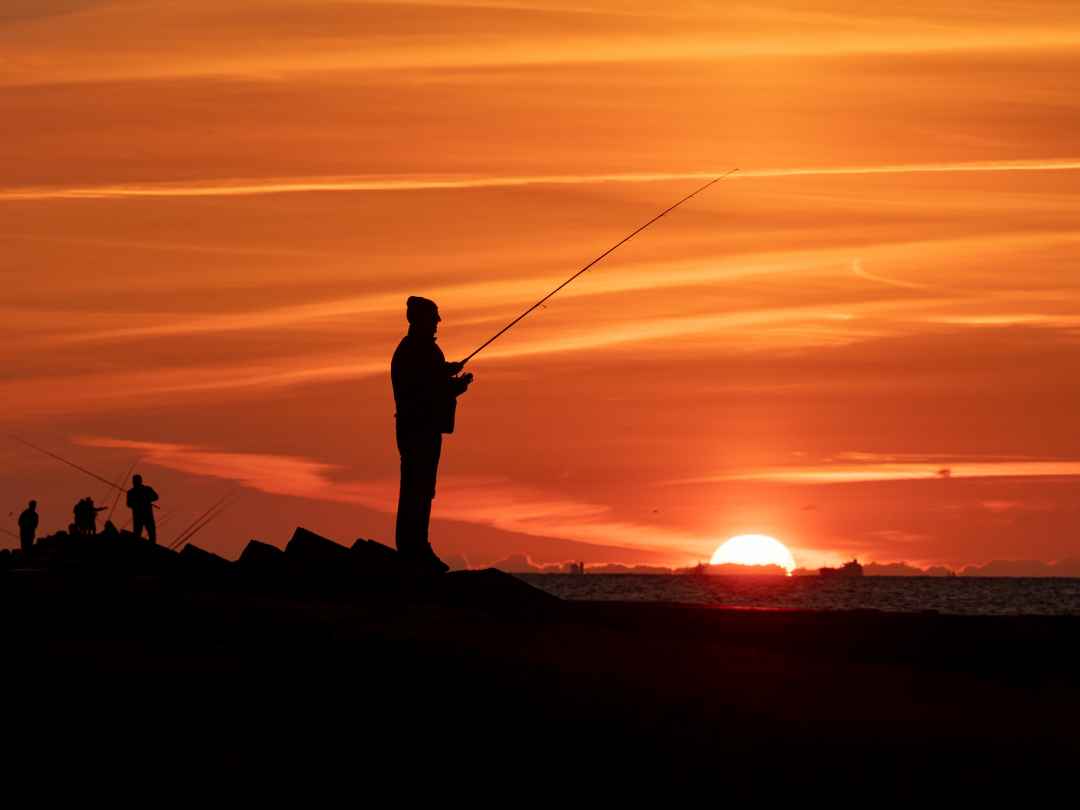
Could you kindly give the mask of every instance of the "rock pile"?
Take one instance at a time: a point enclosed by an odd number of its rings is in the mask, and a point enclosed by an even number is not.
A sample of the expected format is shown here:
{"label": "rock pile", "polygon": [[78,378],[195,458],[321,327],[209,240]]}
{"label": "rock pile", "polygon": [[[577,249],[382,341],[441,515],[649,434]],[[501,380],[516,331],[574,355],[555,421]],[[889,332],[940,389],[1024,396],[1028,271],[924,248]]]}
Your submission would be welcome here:
{"label": "rock pile", "polygon": [[27,556],[20,551],[0,551],[0,576],[53,576],[86,579],[97,577],[138,577],[162,582],[162,587],[239,591],[319,598],[437,603],[486,610],[526,612],[553,608],[560,600],[512,576],[494,569],[436,574],[415,571],[391,548],[373,540],[361,538],[348,547],[301,527],[297,528],[284,550],[259,540],[251,540],[235,562],[189,543],[179,552],[148,542],[107,523],[103,532],[93,536],[77,536],[62,532],[40,539]]}

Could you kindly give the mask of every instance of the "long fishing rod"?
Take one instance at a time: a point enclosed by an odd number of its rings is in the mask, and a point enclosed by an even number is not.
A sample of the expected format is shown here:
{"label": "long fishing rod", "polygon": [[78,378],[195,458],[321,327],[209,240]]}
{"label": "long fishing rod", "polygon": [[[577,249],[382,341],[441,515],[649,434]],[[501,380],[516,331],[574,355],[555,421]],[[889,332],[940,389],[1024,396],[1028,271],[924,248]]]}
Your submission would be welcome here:
{"label": "long fishing rod", "polygon": [[[118,506],[120,498],[125,490],[122,488],[118,490],[107,518],[107,521],[111,521],[115,511]],[[142,458],[137,458],[127,471],[122,481],[122,486],[126,487],[128,481],[133,473],[135,468],[140,462]]]}
{"label": "long fishing rod", "polygon": [[175,550],[188,543],[204,528],[215,520],[226,511],[231,504],[225,503],[211,513],[203,520],[169,548]]}
{"label": "long fishing rod", "polygon": [[198,522],[169,546],[170,550],[178,550],[184,545],[190,542],[193,537],[206,526],[213,522],[231,506],[231,502],[227,502],[219,505]]}
{"label": "long fishing rod", "polygon": [[[14,435],[10,435],[11,439],[36,451],[61,462],[77,470],[114,489],[126,492],[125,490],[114,482],[107,479],[87,469],[52,452]],[[153,508],[161,508],[156,504],[152,504]]]}
{"label": "long fishing rod", "polygon": [[193,529],[216,510],[223,506],[231,496],[231,492],[222,497],[203,513],[194,519],[191,524],[184,529],[173,542],[169,544],[168,548],[173,549],[180,545]]}
{"label": "long fishing rod", "polygon": [[34,450],[61,462],[77,470],[114,489],[122,489],[117,484],[101,476],[50,451],[33,444],[17,436],[12,435],[10,438]]}
{"label": "long fishing rod", "polygon": [[519,315],[465,358],[462,362],[463,366],[484,349],[556,294],[617,249],[669,213],[715,184],[740,170],[735,168],[720,176],[715,178],[664,210],[595,258],[542,298]]}

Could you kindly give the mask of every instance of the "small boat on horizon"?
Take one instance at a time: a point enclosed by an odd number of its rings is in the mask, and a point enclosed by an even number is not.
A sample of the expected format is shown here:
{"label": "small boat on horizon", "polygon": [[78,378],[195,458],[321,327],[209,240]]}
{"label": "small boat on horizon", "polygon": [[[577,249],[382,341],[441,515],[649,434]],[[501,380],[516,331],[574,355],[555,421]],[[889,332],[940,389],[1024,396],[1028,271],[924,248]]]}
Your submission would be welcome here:
{"label": "small boat on horizon", "polygon": [[823,567],[819,569],[819,575],[823,577],[860,577],[864,576],[863,568],[856,558],[845,564],[840,568]]}

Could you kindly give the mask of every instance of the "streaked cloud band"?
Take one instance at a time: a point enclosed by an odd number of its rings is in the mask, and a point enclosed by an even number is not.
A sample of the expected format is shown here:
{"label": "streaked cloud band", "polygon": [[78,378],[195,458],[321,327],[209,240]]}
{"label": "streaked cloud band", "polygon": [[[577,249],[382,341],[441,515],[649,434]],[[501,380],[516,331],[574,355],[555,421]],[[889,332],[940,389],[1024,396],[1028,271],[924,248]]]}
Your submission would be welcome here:
{"label": "streaked cloud band", "polygon": [[732,472],[665,482],[669,485],[724,483],[738,481],[809,485],[942,480],[963,478],[1080,477],[1080,461],[1064,460],[1013,461],[996,461],[930,464],[911,462],[865,465],[783,466]]}
{"label": "streaked cloud band", "polygon": [[[612,183],[647,183],[710,179],[725,174],[729,167],[713,171],[483,176],[356,176],[211,180],[182,183],[168,182],[133,184],[110,184],[64,187],[36,187],[0,189],[0,201],[145,199],[150,198],[225,197],[279,194],[340,192],[392,192],[505,188],[544,185],[586,185]],[[726,180],[790,177],[980,172],[1071,171],[1080,169],[1080,158],[1040,159],[894,164],[853,166],[741,169]]]}

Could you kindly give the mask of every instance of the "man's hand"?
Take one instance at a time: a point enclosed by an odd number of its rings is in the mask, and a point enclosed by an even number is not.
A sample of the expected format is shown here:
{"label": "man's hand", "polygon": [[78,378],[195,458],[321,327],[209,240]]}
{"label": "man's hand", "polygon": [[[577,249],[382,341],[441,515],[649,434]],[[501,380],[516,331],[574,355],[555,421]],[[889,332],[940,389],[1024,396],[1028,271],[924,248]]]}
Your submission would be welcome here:
{"label": "man's hand", "polygon": [[452,378],[453,389],[456,396],[459,396],[466,391],[473,380],[473,376],[471,373],[467,373],[459,377]]}
{"label": "man's hand", "polygon": [[452,376],[456,375],[463,370],[465,363],[461,360],[456,362],[446,362],[447,373]]}

